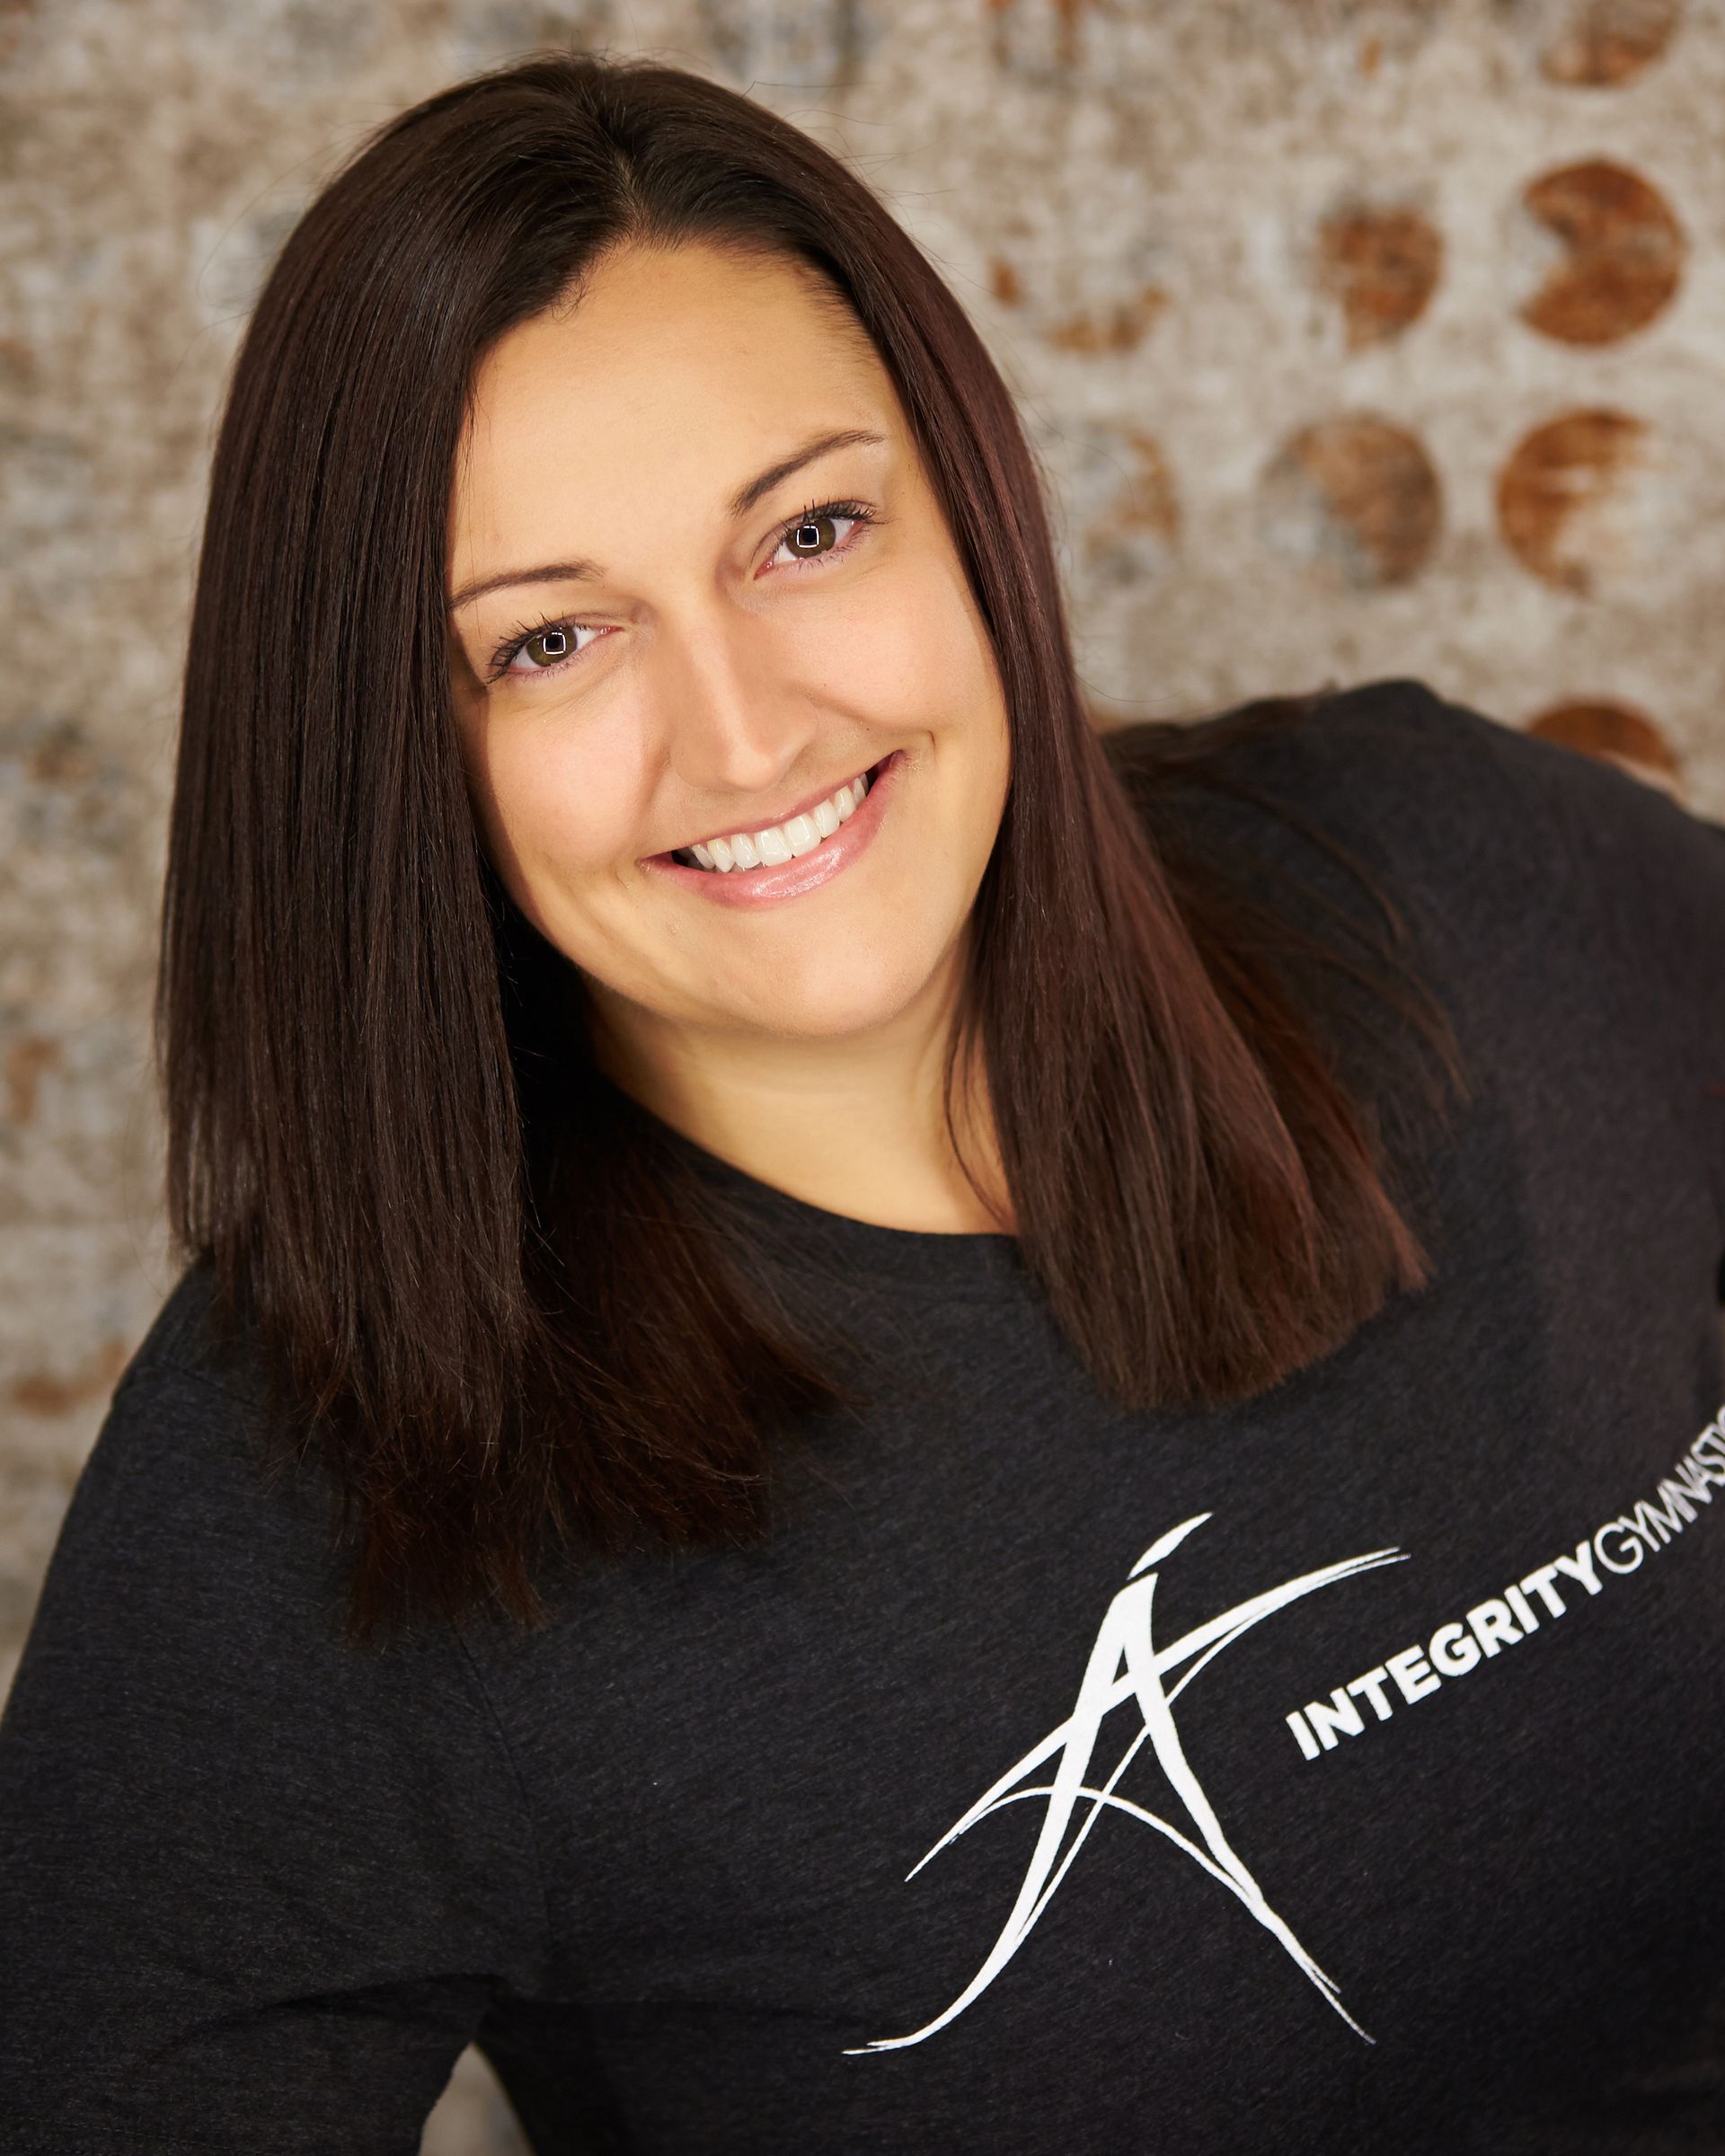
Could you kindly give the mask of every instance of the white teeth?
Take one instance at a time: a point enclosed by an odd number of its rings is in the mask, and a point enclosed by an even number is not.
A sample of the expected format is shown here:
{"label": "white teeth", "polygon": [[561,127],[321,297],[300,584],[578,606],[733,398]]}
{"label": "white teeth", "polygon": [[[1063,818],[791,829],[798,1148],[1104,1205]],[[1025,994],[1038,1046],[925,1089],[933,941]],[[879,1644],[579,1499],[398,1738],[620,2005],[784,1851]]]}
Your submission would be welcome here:
{"label": "white teeth", "polygon": [[704,870],[721,873],[748,870],[764,865],[779,865],[809,852],[833,835],[860,807],[871,787],[868,773],[863,773],[807,812],[787,819],[783,825],[766,827],[753,834],[736,832],[724,838],[713,838],[683,850]]}

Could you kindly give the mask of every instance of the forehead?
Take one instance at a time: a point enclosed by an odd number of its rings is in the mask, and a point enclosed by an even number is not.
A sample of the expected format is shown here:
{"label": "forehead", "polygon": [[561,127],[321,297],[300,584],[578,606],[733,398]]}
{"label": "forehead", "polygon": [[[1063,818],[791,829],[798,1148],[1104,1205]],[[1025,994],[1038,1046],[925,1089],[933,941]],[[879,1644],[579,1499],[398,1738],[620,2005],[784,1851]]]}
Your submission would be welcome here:
{"label": "forehead", "polygon": [[538,521],[537,506],[580,491],[583,526],[672,484],[719,499],[780,450],[827,426],[873,425],[895,438],[903,431],[889,377],[849,307],[800,263],[702,245],[664,250],[630,246],[604,260],[574,300],[518,324],[491,349],[476,374],[452,505],[457,535],[479,543],[482,527]]}

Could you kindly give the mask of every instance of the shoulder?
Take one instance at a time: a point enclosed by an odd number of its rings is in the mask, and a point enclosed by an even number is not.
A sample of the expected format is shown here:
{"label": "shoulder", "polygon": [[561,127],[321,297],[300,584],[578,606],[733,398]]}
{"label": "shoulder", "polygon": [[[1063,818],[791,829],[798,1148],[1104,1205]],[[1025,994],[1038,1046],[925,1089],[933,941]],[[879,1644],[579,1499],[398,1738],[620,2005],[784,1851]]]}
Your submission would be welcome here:
{"label": "shoulder", "polygon": [[252,1533],[262,1524],[264,1509],[304,1511],[308,1477],[292,1477],[276,1489],[273,1508],[261,1507],[261,1493],[282,1449],[271,1442],[266,1385],[243,1334],[225,1332],[217,1316],[212,1276],[202,1267],[191,1266],[175,1282],[122,1370],[75,1489],[64,1539],[86,1547],[122,1529],[107,1527],[108,1515],[120,1511],[138,1533],[149,1521],[180,1542],[222,1535],[241,1520]]}
{"label": "shoulder", "polygon": [[1531,735],[1405,677],[1306,697],[1269,700],[1194,721],[1137,723],[1110,747],[1157,845],[1243,862],[1260,887],[1274,879],[1278,903],[1301,882],[1357,914],[1386,901],[1411,930],[1421,972],[1451,1007],[1473,1012],[1477,1034],[1526,1067],[1559,1042],[1591,1064],[1606,1043],[1641,1096],[1692,1129],[1725,1204],[1725,827],[1613,762]]}
{"label": "shoulder", "polygon": [[[395,1726],[426,1716],[454,1716],[454,1727],[483,1708],[464,1651],[438,1627],[415,1628],[374,1654],[351,1652],[343,1630],[349,1557],[332,1481],[315,1447],[294,1445],[265,1409],[265,1390],[242,1353],[221,1351],[208,1321],[209,1283],[195,1270],[176,1283],[116,1386],[57,1535],[13,1692],[19,1712],[87,1719],[122,1700],[148,1719],[179,1713],[178,1701],[195,1696],[232,1731],[270,1701],[315,1716],[337,1698]],[[75,1681],[82,1705],[67,1705]]]}
{"label": "shoulder", "polygon": [[1164,791],[1217,791],[1240,798],[1241,789],[1278,807],[1303,810],[1335,836],[1426,835],[1453,856],[1454,841],[1468,848],[1537,809],[1538,794],[1557,767],[1581,761],[1570,751],[1517,732],[1507,725],[1442,697],[1418,678],[1397,677],[1302,695],[1259,699],[1197,720],[1132,722],[1106,738],[1110,758],[1146,802]]}
{"label": "shoulder", "polygon": [[38,1622],[77,1628],[120,1607],[143,1631],[233,1619],[268,1603],[321,1628],[334,1607],[337,1581],[330,1483],[315,1456],[299,1457],[270,1417],[266,1386],[243,1333],[227,1340],[214,1316],[211,1277],[195,1266],[178,1278],[122,1371],[73,1491],[45,1580]]}
{"label": "shoulder", "polygon": [[237,1406],[262,1409],[267,1395],[261,1365],[243,1324],[225,1319],[220,1307],[213,1268],[203,1262],[186,1266],[166,1296],[120,1374],[118,1391],[146,1381],[155,1387],[177,1380],[226,1392]]}
{"label": "shoulder", "polygon": [[1725,911],[1725,831],[1616,764],[1541,738],[1438,694],[1417,677],[1393,677],[1304,696],[1261,700],[1194,720],[1134,722],[1107,738],[1111,758],[1152,817],[1159,800],[1180,800],[1183,815],[1199,794],[1252,803],[1284,818],[1291,816],[1355,852],[1392,888],[1451,922],[1513,916],[1524,924],[1547,914],[1565,934],[1597,939],[1602,950],[1625,934],[1668,937],[1686,920],[1699,928]]}
{"label": "shoulder", "polygon": [[1385,926],[1411,928],[1428,972],[1471,971],[1473,953],[1494,916],[1523,920],[1544,903],[1561,851],[1547,817],[1534,808],[1496,721],[1444,700],[1416,678],[1395,678],[1301,695],[1260,699],[1195,720],[1137,721],[1103,738],[1158,855],[1174,870],[1245,890],[1283,916],[1349,921],[1376,940]]}

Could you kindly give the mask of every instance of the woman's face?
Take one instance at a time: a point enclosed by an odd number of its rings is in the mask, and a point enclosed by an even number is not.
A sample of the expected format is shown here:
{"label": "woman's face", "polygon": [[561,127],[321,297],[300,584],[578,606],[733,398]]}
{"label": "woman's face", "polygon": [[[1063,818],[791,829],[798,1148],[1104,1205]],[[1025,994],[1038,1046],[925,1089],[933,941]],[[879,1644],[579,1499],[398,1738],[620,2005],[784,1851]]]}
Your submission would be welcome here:
{"label": "woman's face", "polygon": [[[626,1032],[675,1027],[816,1038],[882,1027],[948,980],[1002,815],[1009,773],[1008,721],[988,641],[889,378],[855,321],[798,267],[694,245],[664,252],[630,247],[606,259],[577,307],[532,319],[499,341],[479,373],[451,506],[451,658],[470,785],[491,862],[524,915],[594,983],[600,1008]],[[840,790],[875,773],[860,804]]]}

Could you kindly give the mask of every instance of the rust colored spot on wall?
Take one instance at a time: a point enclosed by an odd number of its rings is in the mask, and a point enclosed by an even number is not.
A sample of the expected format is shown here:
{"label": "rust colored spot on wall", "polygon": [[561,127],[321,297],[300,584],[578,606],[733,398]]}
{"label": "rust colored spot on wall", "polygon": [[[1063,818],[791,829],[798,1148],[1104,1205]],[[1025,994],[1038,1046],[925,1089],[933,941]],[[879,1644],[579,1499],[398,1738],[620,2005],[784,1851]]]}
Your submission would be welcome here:
{"label": "rust colored spot on wall", "polygon": [[1443,256],[1442,234],[1420,211],[1411,207],[1346,204],[1326,215],[1318,230],[1316,278],[1320,289],[1340,302],[1350,351],[1382,342],[1400,334],[1425,311],[1440,273]]}
{"label": "rust colored spot on wall", "polygon": [[1000,257],[994,257],[990,263],[990,287],[995,298],[1003,305],[1015,306],[1023,299],[1023,287],[1018,273],[1010,262]]}
{"label": "rust colored spot on wall", "polygon": [[1131,298],[1105,308],[1088,310],[1050,325],[1046,333],[1048,341],[1059,349],[1082,354],[1120,353],[1135,350],[1169,302],[1169,296],[1160,287],[1149,284]]}
{"label": "rust colored spot on wall", "polygon": [[0,386],[17,393],[26,393],[36,388],[39,376],[38,357],[34,349],[25,339],[15,337],[0,337]]}
{"label": "rust colored spot on wall", "polygon": [[[1091,5],[1106,4],[1106,0],[1040,0],[1053,16],[1057,41],[1058,57],[1063,64],[1071,65],[1080,57],[1083,18]],[[985,13],[998,19],[1018,13],[1023,0],[985,0]]]}
{"label": "rust colored spot on wall", "polygon": [[60,786],[78,785],[89,780],[95,774],[96,764],[85,738],[74,721],[60,720],[45,727],[30,746],[25,764],[31,778],[41,783]]}
{"label": "rust colored spot on wall", "polygon": [[1608,755],[1667,773],[1676,773],[1680,760],[1659,728],[1642,710],[1623,702],[1610,700],[1575,700],[1550,705],[1526,722],[1525,731],[1590,754]]}
{"label": "rust colored spot on wall", "polygon": [[1179,542],[1181,519],[1178,494],[1161,447],[1154,437],[1140,429],[1128,429],[1121,437],[1132,459],[1131,472],[1105,512],[1092,523],[1085,534],[1085,553],[1092,564],[1114,555],[1147,535],[1172,547]]}
{"label": "rust colored spot on wall", "polygon": [[1514,450],[1499,474],[1497,490],[1498,522],[1506,543],[1529,570],[1552,586],[1584,593],[1591,591],[1598,570],[1618,561],[1625,549],[1617,527],[1631,480],[1646,459],[1648,431],[1644,421],[1608,408],[1573,411],[1531,431]]}
{"label": "rust colored spot on wall", "polygon": [[1575,345],[1608,343],[1644,327],[1668,304],[1682,280],[1685,252],[1685,235],[1660,192],[1632,171],[1606,160],[1596,158],[1553,171],[1530,183],[1521,199],[1526,214],[1561,244],[1565,255],[1520,311],[1523,320],[1541,333]]}
{"label": "rust colored spot on wall", "polygon": [[6,1099],[6,1119],[15,1127],[22,1127],[33,1118],[38,1104],[40,1082],[42,1074],[58,1063],[61,1044],[50,1038],[27,1035],[12,1041],[4,1058],[4,1074]]}
{"label": "rust colored spot on wall", "polygon": [[1527,722],[1526,730],[1616,764],[1631,775],[1662,791],[1684,806],[1689,806],[1688,791],[1676,752],[1650,718],[1633,706],[1613,701],[1579,701],[1553,705]]}
{"label": "rust colored spot on wall", "polygon": [[0,62],[8,63],[13,59],[22,45],[27,19],[34,11],[34,0],[0,0]]}
{"label": "rust colored spot on wall", "polygon": [[1540,57],[1541,71],[1553,83],[1572,86],[1611,87],[1630,81],[1665,52],[1681,21],[1683,0],[1568,0],[1543,42]]}
{"label": "rust colored spot on wall", "polygon": [[11,1405],[23,1412],[45,1418],[58,1415],[105,1395],[118,1380],[130,1352],[125,1340],[111,1335],[80,1368],[68,1377],[41,1370],[23,1373],[13,1380],[6,1393]]}
{"label": "rust colored spot on wall", "polygon": [[129,797],[128,773],[115,760],[104,757],[77,720],[34,711],[17,726],[0,729],[0,790],[5,793],[16,848],[58,852],[70,846],[114,855],[130,844],[136,830],[136,806]]}
{"label": "rust colored spot on wall", "polygon": [[1438,475],[1417,437],[1383,420],[1364,413],[1338,415],[1305,429],[1286,445],[1266,470],[1261,487],[1261,524],[1268,542],[1296,560],[1331,565],[1352,588],[1371,588],[1404,583],[1419,573],[1430,556],[1441,526],[1442,502]]}

